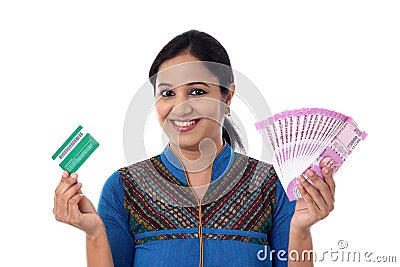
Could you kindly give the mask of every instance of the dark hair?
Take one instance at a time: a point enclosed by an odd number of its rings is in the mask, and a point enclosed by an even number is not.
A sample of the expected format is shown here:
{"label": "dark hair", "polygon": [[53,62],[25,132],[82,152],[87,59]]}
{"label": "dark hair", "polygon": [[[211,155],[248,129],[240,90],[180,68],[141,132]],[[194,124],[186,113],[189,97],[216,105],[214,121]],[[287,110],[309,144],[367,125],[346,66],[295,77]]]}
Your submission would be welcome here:
{"label": "dark hair", "polygon": [[[228,54],[224,47],[213,37],[207,33],[195,30],[190,30],[175,37],[165,45],[156,57],[149,71],[149,79],[155,91],[155,84],[158,71],[161,64],[166,61],[182,53],[187,52],[196,57],[201,61],[213,62],[222,64],[223,65],[216,64],[211,66],[206,65],[212,73],[218,77],[223,98],[228,94],[230,84],[234,82],[234,77],[233,72]],[[243,151],[245,151],[244,146],[234,124],[229,120],[225,118],[223,124],[223,138],[231,145],[233,149],[238,148]]]}

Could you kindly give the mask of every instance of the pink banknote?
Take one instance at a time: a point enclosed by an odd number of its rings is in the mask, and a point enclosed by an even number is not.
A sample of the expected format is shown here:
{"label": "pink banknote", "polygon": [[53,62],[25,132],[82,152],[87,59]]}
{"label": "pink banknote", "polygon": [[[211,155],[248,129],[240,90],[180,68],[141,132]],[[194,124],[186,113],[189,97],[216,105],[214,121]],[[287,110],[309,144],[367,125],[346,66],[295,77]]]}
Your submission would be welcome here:
{"label": "pink banknote", "polygon": [[304,108],[300,109],[292,110],[282,112],[257,123],[256,128],[263,133],[267,140],[269,148],[273,151],[272,163],[285,190],[288,197],[291,201],[301,197],[300,193],[297,189],[297,178],[310,168],[316,172],[320,177],[323,177],[321,169],[326,166],[336,172],[360,141],[365,139],[366,133],[360,130],[352,118],[341,113],[335,111],[319,108]]}
{"label": "pink banknote", "polygon": [[[335,173],[346,160],[353,150],[359,143],[360,141],[365,139],[367,135],[365,132],[359,130],[354,121],[349,117],[347,123],[344,127],[339,133],[326,147],[323,151],[318,157],[311,165],[308,169],[311,169],[317,174],[321,177],[323,177],[322,170],[323,167],[327,167]],[[286,191],[290,201],[297,199],[301,197],[301,195],[297,189],[298,182],[296,176],[289,184]],[[306,177],[305,173],[302,174]]]}

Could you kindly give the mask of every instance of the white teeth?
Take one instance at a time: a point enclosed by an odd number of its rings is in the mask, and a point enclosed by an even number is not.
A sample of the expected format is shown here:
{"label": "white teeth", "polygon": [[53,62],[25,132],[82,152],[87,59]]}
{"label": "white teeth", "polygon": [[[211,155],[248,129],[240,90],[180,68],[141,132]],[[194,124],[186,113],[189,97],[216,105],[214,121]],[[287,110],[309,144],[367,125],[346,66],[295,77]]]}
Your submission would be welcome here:
{"label": "white teeth", "polygon": [[186,127],[191,125],[195,123],[195,120],[191,120],[193,121],[184,121],[186,122],[178,121],[174,121],[175,125],[179,126],[180,127]]}

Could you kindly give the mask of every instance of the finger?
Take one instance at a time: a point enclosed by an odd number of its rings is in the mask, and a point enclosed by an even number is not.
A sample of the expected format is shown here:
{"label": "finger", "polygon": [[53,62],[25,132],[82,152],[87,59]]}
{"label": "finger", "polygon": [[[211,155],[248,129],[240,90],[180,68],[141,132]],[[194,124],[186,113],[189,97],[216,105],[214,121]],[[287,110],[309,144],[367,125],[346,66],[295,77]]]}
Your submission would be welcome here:
{"label": "finger", "polygon": [[81,213],[91,213],[96,212],[96,209],[91,201],[84,195],[83,195],[82,199],[79,201],[78,206]]}
{"label": "finger", "polygon": [[78,177],[76,173],[74,173],[70,175],[65,171],[63,174],[61,179],[57,187],[55,192],[59,194],[63,194],[70,186],[76,183]]}
{"label": "finger", "polygon": [[62,184],[62,182],[66,181],[66,180],[69,176],[69,175],[68,171],[64,171],[61,178],[60,182],[56,188],[56,191],[59,190],[59,189]]}
{"label": "finger", "polygon": [[59,204],[59,215],[61,218],[61,220],[66,220],[66,219],[69,215],[69,203],[70,199],[76,195],[78,190],[82,187],[82,184],[80,183],[76,183],[76,184],[72,186],[60,197]]}
{"label": "finger", "polygon": [[305,202],[306,202],[307,206],[307,207],[310,211],[311,212],[315,214],[319,212],[319,209],[316,204],[312,197],[310,195],[301,184],[298,184],[298,189],[301,194],[302,197]]}
{"label": "finger", "polygon": [[78,204],[83,197],[83,194],[76,194],[72,197],[71,197],[68,203],[68,212],[67,223],[74,225],[79,227],[81,219],[81,215],[82,215],[79,209]]}
{"label": "finger", "polygon": [[61,179],[55,190],[54,198],[54,202],[53,213],[56,217],[56,220],[58,216],[59,218],[60,204],[60,198],[65,189],[64,189],[66,181],[70,178],[69,175],[70,174],[66,171],[64,171],[62,175]]}
{"label": "finger", "polygon": [[61,204],[63,193],[64,195],[65,191],[69,189],[72,185],[76,184],[77,180],[78,177],[76,173],[71,174],[71,177],[67,171],[64,171],[61,180],[58,185],[55,191],[54,200],[54,206],[53,213],[56,213]]}
{"label": "finger", "polygon": [[322,170],[322,172],[326,182],[328,185],[330,189],[332,198],[334,201],[335,195],[335,193],[336,185],[333,178],[333,171],[331,169],[324,167]]}
{"label": "finger", "polygon": [[333,210],[333,205],[334,199],[333,201],[332,193],[330,187],[326,181],[324,180],[314,172],[308,169],[306,173],[309,178],[314,186],[320,194],[322,197],[326,205],[327,206],[320,209],[325,211],[327,209],[329,212]]}
{"label": "finger", "polygon": [[315,204],[318,208],[319,209],[319,213],[324,213],[324,214],[328,212],[327,204],[326,204],[324,199],[319,191],[307,180],[303,177],[300,177],[299,182],[300,180],[300,184],[304,189],[310,196]]}
{"label": "finger", "polygon": [[304,182],[309,184],[311,187],[307,188],[310,189],[307,191],[306,187],[309,187],[307,186],[305,187],[300,184],[299,185],[299,190],[307,204],[307,208],[310,216],[314,222],[314,223],[326,217],[329,213],[326,209],[321,208],[320,206],[325,207],[321,205],[321,198],[320,200],[311,194],[314,194],[309,192],[317,191],[306,179]]}

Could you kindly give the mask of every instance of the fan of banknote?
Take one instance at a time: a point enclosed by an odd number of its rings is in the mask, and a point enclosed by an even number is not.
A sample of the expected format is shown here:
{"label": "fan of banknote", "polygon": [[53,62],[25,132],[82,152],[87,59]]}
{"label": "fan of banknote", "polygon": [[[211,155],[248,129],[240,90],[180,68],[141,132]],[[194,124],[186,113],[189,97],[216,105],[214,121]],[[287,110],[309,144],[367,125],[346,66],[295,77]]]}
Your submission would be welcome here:
{"label": "fan of banknote", "polygon": [[291,201],[302,197],[297,189],[297,178],[310,168],[323,178],[321,168],[326,167],[330,168],[335,172],[341,166],[348,156],[361,140],[364,140],[367,134],[359,129],[354,120],[350,117],[338,112],[321,108],[304,108],[282,112],[257,123],[256,128],[263,133],[268,141],[268,144],[274,153],[272,163],[279,177],[288,197]]}

